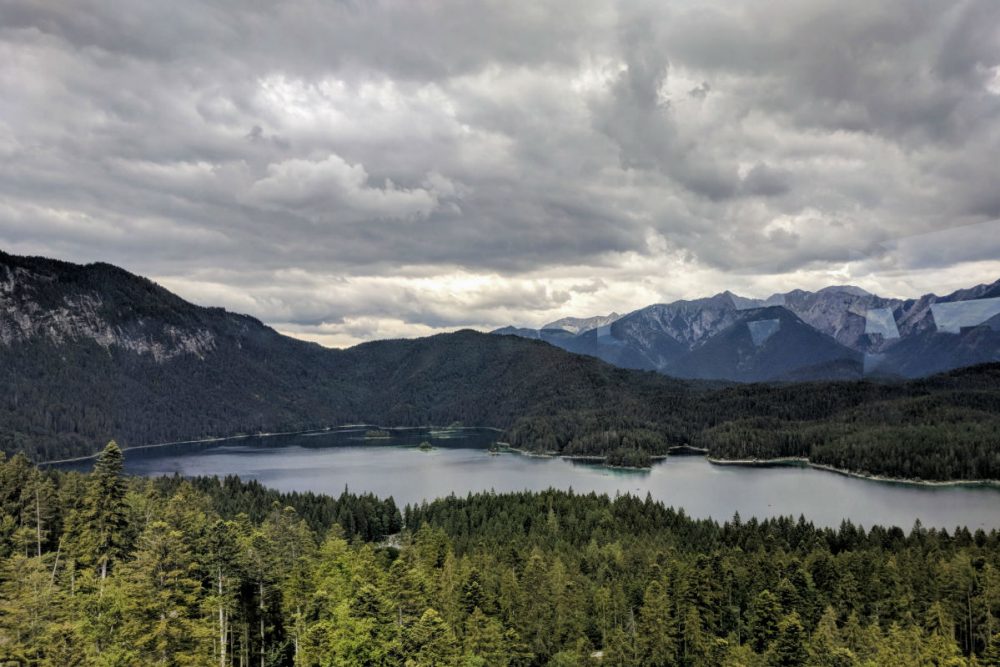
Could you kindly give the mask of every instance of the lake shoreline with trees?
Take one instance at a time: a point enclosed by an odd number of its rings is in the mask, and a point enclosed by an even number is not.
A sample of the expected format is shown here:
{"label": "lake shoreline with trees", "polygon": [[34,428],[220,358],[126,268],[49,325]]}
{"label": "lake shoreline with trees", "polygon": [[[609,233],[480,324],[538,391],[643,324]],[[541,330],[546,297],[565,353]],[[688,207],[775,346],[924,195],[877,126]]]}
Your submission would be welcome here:
{"label": "lake shoreline with trees", "polygon": [[1000,657],[1000,530],[873,527],[866,529],[844,520],[839,527],[820,528],[801,518],[698,520],[649,498],[563,491],[469,494],[398,507],[392,500],[343,492],[339,497],[274,491],[236,477],[124,477],[122,451],[112,444],[102,453],[92,474],[34,468],[22,455],[0,460],[0,501],[9,520],[0,532],[0,643],[6,657],[37,665],[152,664],[168,655],[175,664],[350,664],[524,667],[551,665],[834,665],[892,664],[993,665]]}
{"label": "lake shoreline with trees", "polygon": [[758,467],[781,466],[802,466],[864,480],[884,483],[919,486],[936,487],[988,487],[1000,489],[1000,480],[946,480],[942,481],[892,477],[865,473],[839,468],[825,464],[815,463],[804,457],[781,457],[770,459],[724,459],[707,456],[705,457],[712,465],[729,466]]}
{"label": "lake shoreline with trees", "polygon": [[[769,458],[724,458],[711,455],[709,449],[688,445],[670,446],[669,453],[648,455],[646,462],[632,465],[621,462],[609,463],[609,455],[570,454],[551,451],[540,451],[514,446],[507,442],[499,440],[494,443],[499,451],[507,451],[528,457],[555,458],[594,464],[616,470],[635,471],[650,470],[652,466],[664,462],[672,456],[702,456],[712,465],[755,467],[784,466],[805,466],[814,469],[875,482],[931,487],[984,487],[1000,489],[1000,479],[968,479],[930,480],[889,476],[853,470],[811,461],[808,457],[784,456]],[[251,439],[301,435],[317,435],[337,431],[359,430],[361,441],[381,443],[389,439],[393,432],[427,431],[439,434],[454,431],[476,431],[487,430],[503,433],[503,429],[487,426],[379,426],[368,424],[347,424],[316,429],[269,433],[243,434],[221,437],[210,437],[162,443],[121,447],[123,453],[175,446],[216,444]],[[99,454],[48,461],[34,462],[41,467],[53,467],[98,459]],[[375,430],[379,431],[377,437],[368,435]]]}

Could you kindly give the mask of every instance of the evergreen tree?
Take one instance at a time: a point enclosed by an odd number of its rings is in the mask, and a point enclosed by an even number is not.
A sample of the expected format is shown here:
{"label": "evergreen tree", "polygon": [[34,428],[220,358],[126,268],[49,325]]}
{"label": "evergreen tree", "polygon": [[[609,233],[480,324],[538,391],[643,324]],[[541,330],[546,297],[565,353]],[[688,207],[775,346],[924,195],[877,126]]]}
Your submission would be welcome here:
{"label": "evergreen tree", "polygon": [[1000,667],[1000,632],[992,635],[982,656],[980,663],[985,667]]}
{"label": "evergreen tree", "polygon": [[750,638],[757,652],[764,652],[778,635],[778,628],[782,615],[782,611],[777,596],[765,589],[758,594],[754,600],[750,614]]}
{"label": "evergreen tree", "polygon": [[217,621],[217,649],[220,667],[226,667],[228,663],[232,619],[237,611],[238,595],[242,581],[236,537],[237,529],[233,523],[218,519],[209,527],[205,548],[204,566],[211,582],[208,603],[215,613]]}
{"label": "evergreen tree", "polygon": [[827,606],[808,644],[809,663],[818,667],[848,667],[856,662],[852,652],[842,645],[836,619],[836,613],[831,606]]}
{"label": "evergreen tree", "polygon": [[481,664],[487,667],[507,667],[510,663],[510,650],[505,641],[503,627],[496,619],[489,618],[477,607],[472,610],[465,623],[464,638],[464,650],[466,655],[477,657],[481,660]]}
{"label": "evergreen tree", "polygon": [[615,627],[605,636],[601,664],[613,667],[628,667],[637,663],[634,639],[622,627]]}
{"label": "evergreen tree", "polygon": [[452,630],[434,609],[427,609],[413,626],[407,629],[404,638],[404,645],[407,667],[446,667],[457,664],[460,655],[459,646]]}
{"label": "evergreen tree", "polygon": [[292,635],[293,655],[297,657],[299,653],[301,637],[305,629],[305,608],[310,592],[310,585],[308,568],[316,550],[314,537],[305,522],[300,519],[293,508],[287,507],[280,510],[274,509],[264,524],[264,534],[273,555],[274,565],[277,569],[277,579],[284,607],[292,614],[290,628]]}
{"label": "evergreen tree", "polygon": [[806,643],[807,636],[797,613],[794,612],[781,620],[778,627],[778,633],[772,648],[770,664],[776,667],[798,667],[806,664],[809,658]]}
{"label": "evergreen tree", "polygon": [[664,667],[674,664],[676,657],[676,643],[677,625],[672,613],[670,601],[664,586],[659,580],[654,579],[646,589],[642,606],[639,612],[637,627],[637,643],[642,664],[652,667]]}
{"label": "evergreen tree", "polygon": [[121,450],[115,442],[111,440],[97,459],[80,508],[71,521],[71,544],[78,563],[86,567],[94,567],[102,581],[106,579],[114,564],[120,560],[128,549],[127,539],[128,531],[125,502],[126,486],[122,476],[124,458]]}
{"label": "evergreen tree", "polygon": [[133,560],[125,566],[123,589],[126,602],[123,615],[125,624],[124,636],[136,652],[137,660],[143,664],[173,666],[203,664],[202,656],[210,655],[213,635],[211,623],[201,608],[201,583],[195,576],[199,567],[181,532],[160,521],[153,521],[144,532]]}
{"label": "evergreen tree", "polygon": [[708,666],[713,647],[713,643],[705,633],[701,616],[696,607],[689,605],[682,618],[681,639],[680,643],[681,653],[681,664],[695,667]]}
{"label": "evergreen tree", "polygon": [[78,624],[73,621],[72,601],[63,588],[52,584],[51,566],[40,558],[15,554],[5,563],[0,577],[0,635],[4,640],[0,647],[0,656],[7,660],[17,660],[21,664],[42,665],[54,667],[83,664],[83,639],[80,635]]}

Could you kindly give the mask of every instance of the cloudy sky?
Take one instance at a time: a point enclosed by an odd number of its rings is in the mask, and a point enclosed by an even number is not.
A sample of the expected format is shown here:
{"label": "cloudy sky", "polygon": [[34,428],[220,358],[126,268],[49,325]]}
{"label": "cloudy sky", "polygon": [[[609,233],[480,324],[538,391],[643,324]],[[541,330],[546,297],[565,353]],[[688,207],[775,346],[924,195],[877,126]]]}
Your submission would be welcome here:
{"label": "cloudy sky", "polygon": [[732,289],[748,296],[848,282],[894,297],[944,291],[1000,278],[1000,3],[995,0],[848,0],[448,2],[442,0],[81,2],[0,0],[0,247],[9,252],[114,263],[151,277],[194,302],[251,313],[285,332],[338,347],[373,338],[421,335],[466,326],[539,325],[565,315],[591,315]]}

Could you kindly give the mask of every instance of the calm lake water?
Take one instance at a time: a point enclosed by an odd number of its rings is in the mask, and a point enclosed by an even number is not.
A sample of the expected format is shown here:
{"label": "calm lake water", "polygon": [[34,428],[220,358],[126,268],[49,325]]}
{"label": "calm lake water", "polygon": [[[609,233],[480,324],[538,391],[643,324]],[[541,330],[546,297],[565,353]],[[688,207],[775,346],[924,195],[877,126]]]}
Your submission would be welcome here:
{"label": "calm lake water", "polygon": [[[909,529],[918,517],[924,525],[951,529],[960,525],[986,529],[1000,527],[1000,489],[980,486],[930,487],[871,481],[799,466],[750,467],[713,465],[701,456],[674,456],[646,471],[627,471],[562,459],[529,457],[511,451],[492,456],[485,450],[500,434],[486,429],[438,430],[393,430],[391,439],[366,440],[364,428],[344,428],[312,434],[254,437],[211,443],[182,444],[126,451],[125,464],[127,473],[148,476],[180,474],[186,476],[235,474],[284,491],[294,490],[338,494],[345,489],[394,497],[400,506],[447,495],[492,490],[499,492],[554,488],[597,493],[646,495],[686,511],[690,516],[727,521],[737,510],[743,518],[801,515],[819,525],[838,526],[844,517],[864,526],[894,525]],[[92,460],[59,465],[63,468],[89,470]],[[436,448],[424,452],[416,446],[425,440]]]}

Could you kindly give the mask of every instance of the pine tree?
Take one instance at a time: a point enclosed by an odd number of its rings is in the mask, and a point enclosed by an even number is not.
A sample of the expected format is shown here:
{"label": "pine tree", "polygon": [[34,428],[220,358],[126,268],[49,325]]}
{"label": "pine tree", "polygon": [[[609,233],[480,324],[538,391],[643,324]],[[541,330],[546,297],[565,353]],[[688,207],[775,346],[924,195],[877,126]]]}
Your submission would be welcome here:
{"label": "pine tree", "polygon": [[452,630],[434,609],[427,609],[420,618],[412,627],[408,628],[404,638],[404,646],[407,658],[406,663],[407,667],[446,667],[457,664],[459,656],[459,646]]}
{"label": "pine tree", "polygon": [[836,621],[836,613],[831,606],[827,606],[808,644],[808,651],[810,658],[810,664],[820,667],[848,667],[855,662],[853,653],[842,645]]}
{"label": "pine tree", "polygon": [[201,583],[195,576],[197,564],[181,533],[162,521],[153,521],[143,533],[134,560],[123,567],[123,590],[127,602],[124,610],[125,636],[144,664],[173,665],[199,664],[201,655],[210,655],[213,637],[211,622],[201,611]]}
{"label": "pine tree", "polygon": [[681,647],[682,664],[694,666],[707,666],[712,647],[709,639],[705,633],[701,617],[696,607],[689,604],[682,617],[681,632]]}
{"label": "pine tree", "polygon": [[476,606],[468,617],[465,623],[464,642],[464,650],[466,655],[475,656],[481,659],[483,665],[490,667],[507,667],[509,663],[510,650],[505,641],[503,627],[498,621],[487,616]]}
{"label": "pine tree", "polygon": [[204,567],[207,569],[211,583],[210,604],[216,615],[218,635],[217,646],[220,667],[226,667],[228,657],[232,619],[237,607],[237,596],[241,582],[236,539],[237,532],[235,524],[217,519],[209,529],[205,547]]}
{"label": "pine tree", "polygon": [[794,612],[781,620],[778,627],[778,633],[773,645],[770,662],[775,667],[798,667],[806,664],[809,659],[806,643],[806,633],[797,614]]}
{"label": "pine tree", "polygon": [[56,494],[54,485],[51,479],[40,470],[36,468],[32,468],[21,493],[21,505],[22,523],[30,530],[31,554],[37,557],[41,557],[44,549],[48,546],[56,513]]}
{"label": "pine tree", "polygon": [[480,573],[475,569],[471,569],[462,586],[461,599],[461,603],[462,607],[466,613],[472,613],[475,608],[483,608],[485,596],[482,586]]}
{"label": "pine tree", "polygon": [[765,667],[766,661],[764,657],[755,653],[750,645],[746,644],[740,645],[734,642],[731,642],[721,660],[720,667]]}
{"label": "pine tree", "polygon": [[70,520],[70,534],[71,548],[79,564],[94,568],[103,583],[115,564],[121,559],[128,549],[127,539],[128,529],[125,502],[126,486],[122,476],[124,456],[115,441],[110,441],[98,457],[93,471],[89,478],[84,498],[78,511]]}
{"label": "pine tree", "polygon": [[284,606],[292,615],[290,626],[293,645],[293,654],[296,660],[299,654],[301,638],[305,629],[305,605],[310,593],[310,583],[308,573],[308,564],[316,550],[316,543],[313,535],[306,524],[290,506],[271,512],[264,525],[263,530],[272,552],[274,564],[277,569],[277,580]]}
{"label": "pine tree", "polygon": [[83,639],[79,633],[79,625],[73,621],[73,609],[70,600],[61,587],[53,584],[50,564],[42,559],[15,554],[6,562],[0,576],[0,635],[4,640],[0,647],[0,655],[7,659],[20,660],[20,664],[42,665],[54,667],[79,665],[83,663]]}
{"label": "pine tree", "polygon": [[676,656],[676,644],[677,624],[672,612],[669,597],[662,583],[655,578],[646,589],[642,607],[640,608],[637,625],[637,642],[642,663],[651,667],[666,667],[675,663]]}
{"label": "pine tree", "polygon": [[607,633],[604,639],[603,655],[600,663],[609,667],[627,667],[636,664],[636,653],[634,639],[620,627],[616,627]]}
{"label": "pine tree", "polygon": [[765,651],[778,633],[778,627],[781,617],[781,608],[777,596],[766,589],[758,594],[753,602],[750,613],[750,637],[754,647],[759,652]]}
{"label": "pine tree", "polygon": [[[275,592],[272,587],[277,575],[274,548],[263,528],[252,528],[241,536],[241,547],[240,551],[242,558],[241,566],[246,573],[256,592],[256,632],[257,656],[260,667],[265,667],[266,659],[270,649],[268,637],[269,619],[268,611]],[[248,643],[254,641],[247,637]]]}

